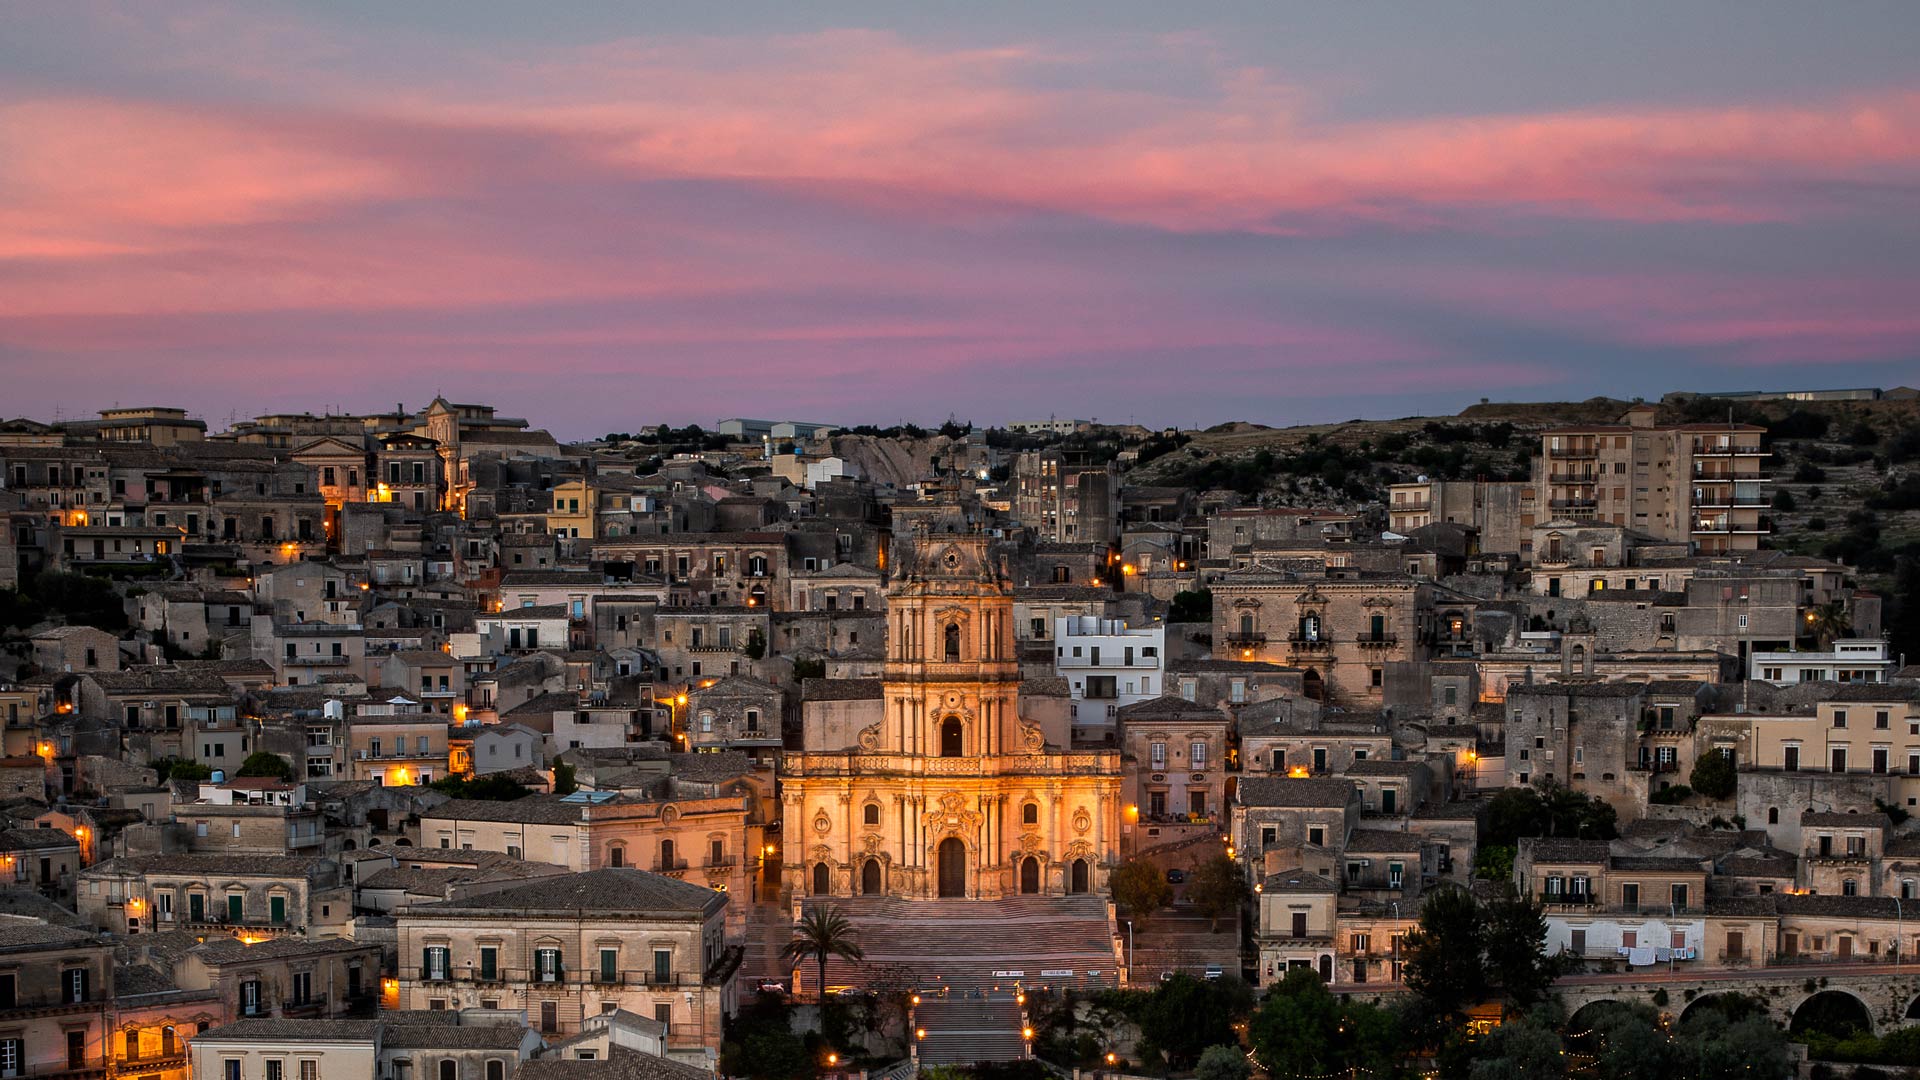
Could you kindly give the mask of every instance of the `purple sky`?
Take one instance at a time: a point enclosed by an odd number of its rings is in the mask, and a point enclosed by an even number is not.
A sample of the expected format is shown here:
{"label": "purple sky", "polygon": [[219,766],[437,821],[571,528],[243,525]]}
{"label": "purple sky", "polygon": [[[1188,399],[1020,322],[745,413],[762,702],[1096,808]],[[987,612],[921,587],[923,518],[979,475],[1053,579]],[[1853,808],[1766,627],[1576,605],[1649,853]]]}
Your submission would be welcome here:
{"label": "purple sky", "polygon": [[231,412],[418,405],[433,394],[492,402],[567,437],[744,414],[850,423],[1075,416],[1148,423],[1299,422],[1452,410],[1478,399],[1656,395],[1668,389],[1914,384],[1920,369],[1920,3],[1243,4],[689,5],[334,2],[322,5],[0,3],[0,415],[81,415],[117,403],[184,404],[221,428]]}

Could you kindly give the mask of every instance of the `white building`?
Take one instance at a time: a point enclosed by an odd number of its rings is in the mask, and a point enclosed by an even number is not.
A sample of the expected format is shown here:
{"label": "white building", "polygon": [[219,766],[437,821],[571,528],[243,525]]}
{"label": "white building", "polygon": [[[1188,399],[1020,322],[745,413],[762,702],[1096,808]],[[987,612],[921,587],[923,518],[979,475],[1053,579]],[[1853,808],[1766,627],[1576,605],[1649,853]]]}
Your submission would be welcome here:
{"label": "white building", "polygon": [[1897,662],[1890,657],[1887,641],[1878,639],[1837,639],[1829,651],[1753,652],[1750,658],[1750,678],[1779,685],[1822,681],[1879,683],[1887,680]]}
{"label": "white building", "polygon": [[1071,721],[1077,737],[1099,738],[1114,731],[1118,708],[1157,697],[1166,692],[1164,673],[1164,626],[1130,628],[1123,620],[1084,616],[1065,616],[1054,619],[1055,673],[1069,682],[1072,701]]}

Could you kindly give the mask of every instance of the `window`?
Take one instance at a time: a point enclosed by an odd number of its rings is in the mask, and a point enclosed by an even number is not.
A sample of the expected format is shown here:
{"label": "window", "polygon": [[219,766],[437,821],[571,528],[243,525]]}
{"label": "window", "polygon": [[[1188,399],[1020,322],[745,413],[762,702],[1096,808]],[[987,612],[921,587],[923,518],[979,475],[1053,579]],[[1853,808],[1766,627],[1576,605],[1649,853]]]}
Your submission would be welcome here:
{"label": "window", "polygon": [[74,968],[64,972],[62,977],[63,1001],[67,1003],[83,1003],[89,1001],[89,970],[84,968]]}
{"label": "window", "polygon": [[658,985],[670,985],[672,981],[672,954],[670,949],[656,948],[653,953],[652,981]]}
{"label": "window", "polygon": [[484,946],[479,949],[479,979],[491,981],[498,977],[498,948],[493,946]]}
{"label": "window", "polygon": [[598,980],[605,985],[618,982],[618,953],[616,948],[601,948],[599,952],[599,963]]}
{"label": "window", "polygon": [[1157,741],[1150,744],[1150,757],[1151,767],[1155,770],[1162,770],[1166,769],[1167,753],[1166,742]]}
{"label": "window", "polygon": [[559,982],[561,974],[561,951],[556,948],[541,948],[536,951],[536,962],[535,971],[536,981],[545,982]]}
{"label": "window", "polygon": [[[241,1080],[241,1061],[237,1059],[224,1059],[222,1064],[224,1080]],[[11,1075],[17,1075],[17,1070],[5,1070]],[[19,1040],[9,1040],[12,1044],[17,1045]]]}
{"label": "window", "polygon": [[877,803],[868,803],[863,808],[863,823],[868,826],[878,826],[880,822],[881,808]]}
{"label": "window", "polygon": [[1204,741],[1196,740],[1191,742],[1190,747],[1189,768],[1196,770],[1203,769],[1207,766],[1208,752],[1208,744]]}
{"label": "window", "polygon": [[284,1080],[284,1062],[278,1059],[268,1059],[264,1062],[265,1068],[265,1080]]}
{"label": "window", "polygon": [[1022,825],[1037,825],[1039,820],[1039,805],[1035,802],[1027,802],[1022,805]]}
{"label": "window", "polygon": [[444,946],[431,946],[423,949],[422,968],[422,979],[431,981],[448,979],[450,970],[450,950]]}

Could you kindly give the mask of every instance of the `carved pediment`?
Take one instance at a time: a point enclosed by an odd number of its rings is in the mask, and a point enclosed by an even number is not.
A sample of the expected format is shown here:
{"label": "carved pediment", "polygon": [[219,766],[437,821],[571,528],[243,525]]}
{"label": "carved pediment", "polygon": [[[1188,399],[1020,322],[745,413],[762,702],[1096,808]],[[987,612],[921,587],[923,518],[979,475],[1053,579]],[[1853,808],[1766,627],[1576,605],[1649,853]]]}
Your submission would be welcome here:
{"label": "carved pediment", "polygon": [[1327,597],[1314,586],[1310,586],[1295,598],[1296,606],[1324,606],[1327,602]]}

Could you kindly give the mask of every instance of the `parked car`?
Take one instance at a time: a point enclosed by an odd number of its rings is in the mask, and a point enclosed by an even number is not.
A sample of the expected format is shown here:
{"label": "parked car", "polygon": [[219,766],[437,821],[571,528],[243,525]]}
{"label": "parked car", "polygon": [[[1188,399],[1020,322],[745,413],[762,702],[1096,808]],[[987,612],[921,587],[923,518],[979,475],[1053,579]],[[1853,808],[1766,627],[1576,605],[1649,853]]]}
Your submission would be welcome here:
{"label": "parked car", "polygon": [[786,994],[786,988],[783,982],[775,980],[763,980],[758,983],[756,988],[760,993],[782,995]]}
{"label": "parked car", "polygon": [[1174,884],[1182,884],[1185,880],[1186,876],[1183,870],[1176,868],[1167,870],[1166,877],[1167,882]]}
{"label": "parked car", "polygon": [[1208,980],[1216,980],[1221,978],[1224,973],[1224,969],[1221,965],[1213,964],[1206,966],[1203,972],[1203,977]]}

